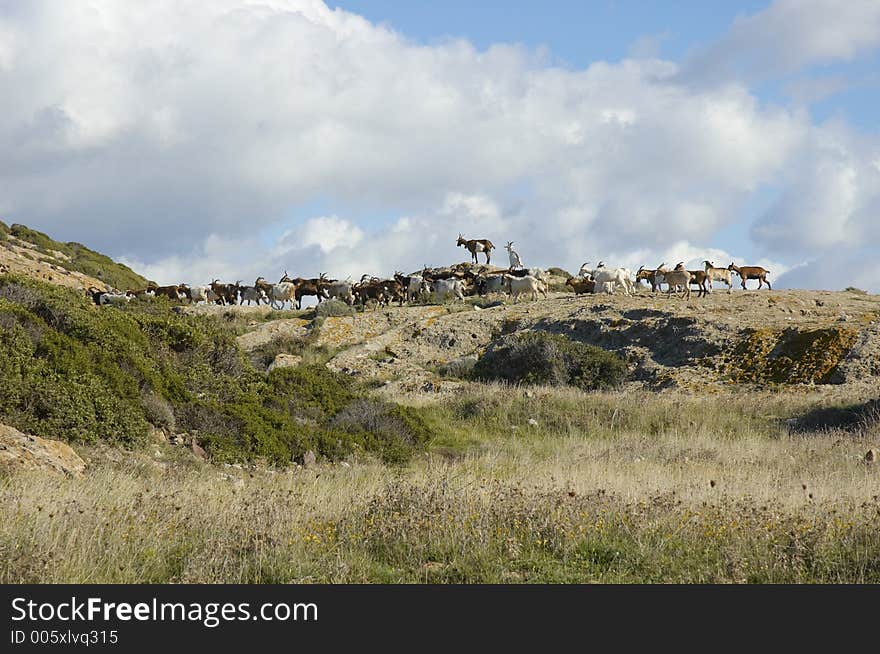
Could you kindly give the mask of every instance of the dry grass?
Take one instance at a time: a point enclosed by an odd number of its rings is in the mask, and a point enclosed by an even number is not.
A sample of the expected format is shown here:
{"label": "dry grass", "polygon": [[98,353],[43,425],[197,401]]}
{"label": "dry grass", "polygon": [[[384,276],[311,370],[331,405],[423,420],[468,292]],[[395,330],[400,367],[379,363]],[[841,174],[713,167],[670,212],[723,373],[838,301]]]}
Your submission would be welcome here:
{"label": "dry grass", "polygon": [[877,435],[839,432],[790,435],[784,421],[827,400],[817,393],[797,395],[755,394],[705,397],[641,394],[586,394],[558,389],[525,389],[474,386],[462,396],[425,407],[427,419],[446,427],[427,455],[403,468],[390,468],[370,460],[280,471],[208,466],[164,446],[128,455],[116,462],[90,451],[97,462],[83,480],[16,474],[0,481],[0,582],[833,582],[880,582],[880,470],[860,460]]}

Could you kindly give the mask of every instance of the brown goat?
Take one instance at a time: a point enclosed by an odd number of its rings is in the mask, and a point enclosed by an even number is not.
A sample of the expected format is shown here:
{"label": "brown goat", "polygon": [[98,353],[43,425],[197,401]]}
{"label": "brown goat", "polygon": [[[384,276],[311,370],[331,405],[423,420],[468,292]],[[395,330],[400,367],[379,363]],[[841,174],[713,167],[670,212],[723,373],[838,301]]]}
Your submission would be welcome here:
{"label": "brown goat", "polygon": [[[689,270],[691,277],[689,284],[692,286],[697,286],[698,290],[698,297],[702,297],[708,295],[709,291],[708,285],[709,283],[709,274],[704,270]],[[684,263],[681,262],[675,267],[675,271],[684,271]]]}
{"label": "brown goat", "polygon": [[647,269],[643,266],[640,267],[636,274],[636,282],[643,280],[648,282],[651,286],[652,292],[656,292],[659,286],[656,281],[657,272],[665,266],[665,263],[661,263],[656,269],[651,270]]}
{"label": "brown goat", "polygon": [[587,280],[573,277],[569,277],[566,282],[566,286],[571,286],[576,294],[591,293],[595,293],[595,282],[592,280]]}
{"label": "brown goat", "polygon": [[762,288],[763,284],[766,283],[770,291],[772,287],[766,276],[771,272],[759,266],[746,266],[738,267],[732,261],[727,270],[737,273],[740,277],[743,290],[747,290],[746,281],[754,279],[759,281],[758,291]]}
{"label": "brown goat", "polygon": [[457,240],[457,246],[464,246],[471,254],[473,259],[473,263],[478,263],[477,254],[479,252],[484,252],[486,256],[486,264],[490,264],[490,251],[496,247],[488,239],[474,239],[466,240],[460,233]]}

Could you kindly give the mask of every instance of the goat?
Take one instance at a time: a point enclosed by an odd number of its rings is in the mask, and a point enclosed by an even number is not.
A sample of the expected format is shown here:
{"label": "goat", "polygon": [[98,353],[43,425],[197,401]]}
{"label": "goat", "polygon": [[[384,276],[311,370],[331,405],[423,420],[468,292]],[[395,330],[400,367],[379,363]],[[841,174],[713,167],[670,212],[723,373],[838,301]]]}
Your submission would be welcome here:
{"label": "goat", "polygon": [[691,289],[690,291],[691,273],[683,269],[670,271],[664,268],[657,269],[655,278],[658,285],[665,282],[669,285],[668,294],[675,292],[680,287],[684,289],[686,299],[690,299]]}
{"label": "goat", "polygon": [[214,279],[209,286],[216,296],[215,304],[234,305],[238,303],[238,287],[234,284],[221,284],[218,279]]}
{"label": "goat", "polygon": [[[631,270],[624,268],[609,269],[605,267],[603,262],[600,262],[599,266],[589,272],[589,275],[596,284],[597,289],[600,285],[605,288],[604,284],[611,283],[611,294],[615,286],[621,286],[625,296],[630,296],[634,291]],[[579,275],[582,275],[585,271],[590,262],[586,262],[581,268]]]}
{"label": "goat", "polygon": [[169,299],[175,301],[179,301],[186,297],[184,285],[178,285],[158,286],[152,283],[148,285],[148,290],[152,290],[155,296],[167,297]]}
{"label": "goat", "polygon": [[366,303],[371,300],[375,302],[377,307],[388,303],[390,296],[385,286],[379,278],[363,275],[359,283],[352,287],[352,291],[362,307],[366,308]]}
{"label": "goat", "polygon": [[263,299],[269,300],[262,288],[255,286],[245,286],[241,284],[241,280],[238,280],[235,285],[237,290],[240,294],[239,304],[243,304],[246,300],[249,306],[253,300],[256,304],[258,307]]}
{"label": "goat", "polygon": [[408,302],[417,299],[421,291],[425,279],[419,275],[413,275],[405,276],[399,272],[395,272],[394,278],[401,286],[403,290],[403,298]]}
{"label": "goat", "polygon": [[454,299],[458,299],[464,302],[464,282],[459,279],[440,279],[432,281],[431,288],[437,303],[443,303],[450,295]]}
{"label": "goat", "polygon": [[279,283],[283,282],[292,283],[296,286],[294,294],[295,304],[297,310],[301,309],[301,301],[304,296],[316,296],[318,303],[328,297],[325,292],[325,285],[331,281],[326,279],[326,273],[320,273],[319,278],[311,278],[307,279],[301,278],[290,279],[286,270]]}
{"label": "goat", "polygon": [[636,282],[642,281],[646,281],[650,284],[652,292],[657,292],[659,285],[656,280],[656,273],[665,266],[665,263],[661,263],[656,269],[650,270],[642,266],[640,268],[636,274]]}
{"label": "goat", "polygon": [[520,269],[524,268],[520,256],[513,248],[513,242],[508,242],[505,249],[509,252],[509,264],[510,262],[509,270],[512,271],[516,269]]}
{"label": "goat", "polygon": [[148,288],[141,289],[128,289],[126,292],[133,297],[138,299],[155,298],[155,293],[152,289]]}
{"label": "goat", "polygon": [[507,287],[512,299],[517,300],[519,296],[527,293],[532,295],[532,301],[537,301],[539,291],[546,299],[547,295],[546,288],[541,280],[531,276],[518,277],[505,274]]}
{"label": "goat", "polygon": [[712,292],[712,281],[723,281],[728,287],[728,293],[732,293],[731,271],[726,268],[718,268],[714,267],[714,263],[708,260],[704,260],[704,270],[708,277],[708,282],[709,292]]}
{"label": "goat", "polygon": [[758,291],[761,289],[764,283],[768,285],[768,290],[772,290],[771,284],[767,278],[770,272],[762,267],[758,266],[747,266],[737,267],[732,261],[728,268],[729,271],[735,272],[740,276],[742,289],[747,291],[746,280],[755,279],[759,281]]}
{"label": "goat", "polygon": [[352,290],[353,282],[350,278],[344,281],[328,281],[325,287],[328,299],[339,299],[351,306],[354,304],[355,298]]}
{"label": "goat", "polygon": [[197,304],[202,301],[209,303],[216,301],[217,297],[211,288],[207,286],[200,286],[190,287],[184,284],[184,294],[191,302]]}
{"label": "goat", "polygon": [[537,278],[545,284],[549,283],[549,273],[540,268],[534,267],[532,268],[506,271],[507,274],[518,277],[531,276]]}
{"label": "goat", "polygon": [[464,246],[471,254],[473,259],[473,263],[478,263],[477,254],[479,252],[485,253],[486,257],[486,264],[490,264],[490,251],[496,247],[488,239],[473,239],[467,240],[459,233],[457,241],[457,246]]}
{"label": "goat", "polygon": [[100,298],[106,291],[98,289],[94,287],[89,287],[86,293],[92,300],[96,306],[101,306]]}
{"label": "goat", "polygon": [[566,286],[571,286],[576,294],[591,293],[595,293],[596,285],[595,281],[579,278],[571,277],[566,280]]}
{"label": "goat", "polygon": [[286,302],[294,302],[296,286],[293,282],[283,281],[273,285],[268,296],[270,305],[274,309],[283,309]]}
{"label": "goat", "polygon": [[506,281],[504,274],[495,274],[489,275],[481,274],[476,277],[475,282],[475,286],[476,290],[479,295],[486,295],[490,293],[499,292],[503,291]]}
{"label": "goat", "polygon": [[[709,291],[708,282],[708,275],[705,270],[690,270],[691,278],[689,284],[698,288],[698,297],[702,297],[708,295]],[[676,265],[675,271],[685,270],[683,261]]]}
{"label": "goat", "polygon": [[265,295],[266,301],[269,304],[272,291],[273,285],[265,280],[262,276],[261,276],[256,279],[254,283],[254,287],[262,290]]}
{"label": "goat", "polygon": [[122,292],[114,290],[103,292],[90,290],[93,299],[98,306],[115,305],[125,304],[131,301],[134,296],[126,292]]}

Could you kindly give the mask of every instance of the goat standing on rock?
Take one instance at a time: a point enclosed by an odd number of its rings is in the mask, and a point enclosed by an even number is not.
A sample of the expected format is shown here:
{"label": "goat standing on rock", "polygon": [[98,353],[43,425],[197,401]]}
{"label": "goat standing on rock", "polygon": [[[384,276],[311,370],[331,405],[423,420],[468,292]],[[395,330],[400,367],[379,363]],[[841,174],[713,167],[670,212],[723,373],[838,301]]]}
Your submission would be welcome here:
{"label": "goat standing on rock", "polygon": [[490,264],[490,251],[496,247],[488,239],[476,239],[466,240],[460,233],[457,240],[457,246],[463,246],[471,253],[474,263],[478,263],[477,254],[479,252],[484,252],[486,256],[486,264]]}
{"label": "goat standing on rock", "polygon": [[524,268],[520,256],[513,248],[513,242],[507,242],[506,249],[509,254],[509,259],[510,265],[509,270],[512,271],[516,269],[520,269]]}

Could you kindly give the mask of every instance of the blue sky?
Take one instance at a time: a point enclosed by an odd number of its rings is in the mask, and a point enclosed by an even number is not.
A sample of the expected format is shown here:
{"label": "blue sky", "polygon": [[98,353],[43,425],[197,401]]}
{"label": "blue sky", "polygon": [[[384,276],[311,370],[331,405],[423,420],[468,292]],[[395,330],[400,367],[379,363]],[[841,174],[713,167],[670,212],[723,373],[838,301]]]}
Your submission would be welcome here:
{"label": "blue sky", "polygon": [[450,0],[444,2],[388,0],[344,0],[329,4],[364,16],[375,22],[385,24],[413,39],[426,43],[432,43],[451,38],[465,38],[482,50],[496,43],[521,43],[531,48],[546,47],[556,60],[580,69],[598,60],[616,61],[629,55],[633,47],[646,38],[656,38],[661,56],[679,59],[695,46],[711,41],[724,33],[737,15],[754,12],[766,6],[766,2],[699,2],[691,0],[672,2],[604,1],[599,2],[496,0],[477,2]]}
{"label": "blue sky", "polygon": [[0,217],[95,246],[163,282],[278,275],[279,267],[303,274],[382,274],[463,259],[454,242],[457,233],[519,243],[526,263],[577,268],[586,259],[612,260],[634,268],[673,258],[697,263],[706,257],[771,266],[782,286],[837,287],[853,284],[880,291],[880,151],[876,111],[880,96],[880,4],[875,0],[501,2],[354,0],[214,0],[207,2],[92,0],[88,6],[40,0],[8,0],[0,5],[0,89],[8,100],[0,130]]}
{"label": "blue sky", "polygon": [[[744,0],[736,2],[711,2],[688,0],[669,2],[648,2],[633,0],[612,0],[593,2],[565,0],[528,1],[518,0],[449,0],[442,2],[418,0],[336,0],[329,5],[356,13],[399,32],[411,39],[427,45],[465,38],[481,51],[500,43],[516,43],[534,50],[545,49],[552,64],[581,70],[598,61],[616,62],[629,57],[650,56],[681,62],[724,35],[737,18],[754,14],[769,6],[767,0]],[[853,61],[826,63],[808,66],[791,74],[756,81],[750,88],[762,103],[804,108],[815,121],[842,120],[860,129],[877,132],[877,108],[880,104],[880,50]],[[751,252],[749,226],[767,211],[778,192],[773,186],[762,186],[745,203],[741,220],[731,222],[715,234],[710,245]],[[800,82],[826,78],[841,81],[839,89],[822,100],[808,101],[793,95],[792,87]],[[325,212],[332,211],[331,202],[321,206]],[[798,261],[796,256],[785,257],[790,264]]]}
{"label": "blue sky", "polygon": [[[534,50],[545,50],[552,65],[583,69],[598,61],[615,62],[629,57],[646,56],[682,61],[724,34],[736,19],[764,10],[769,3],[764,0],[719,3],[688,0],[665,2],[610,0],[601,2],[494,0],[483,1],[451,0],[442,3],[414,0],[338,0],[329,4],[366,17],[376,24],[385,25],[415,41],[430,45],[454,39],[466,39],[481,51],[499,43],[517,43]],[[859,60],[810,66],[786,76],[758,80],[751,89],[763,103],[803,107],[816,121],[843,120],[863,130],[877,131],[876,108],[880,100],[880,56],[876,52]],[[752,195],[743,208],[742,220],[731,222],[715,234],[710,245],[750,251],[749,226],[766,212],[779,191],[766,185]],[[842,81],[837,89],[826,98],[810,101],[795,94],[796,85],[818,78]],[[320,205],[325,213],[332,211],[332,202]],[[298,212],[304,220],[314,206]]]}

